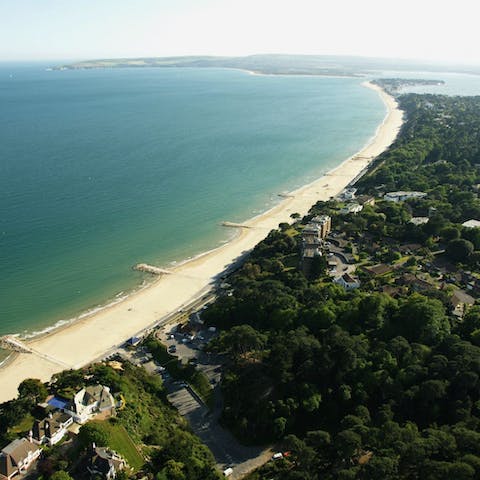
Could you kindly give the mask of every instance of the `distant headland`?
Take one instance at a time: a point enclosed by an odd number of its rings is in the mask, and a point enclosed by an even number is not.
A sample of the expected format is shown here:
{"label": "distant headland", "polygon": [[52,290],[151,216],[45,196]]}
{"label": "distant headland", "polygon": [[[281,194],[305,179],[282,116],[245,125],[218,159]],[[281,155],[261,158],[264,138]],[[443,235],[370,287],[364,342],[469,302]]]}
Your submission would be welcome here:
{"label": "distant headland", "polygon": [[362,77],[370,75],[374,72],[389,70],[397,70],[410,71],[423,69],[434,72],[451,72],[475,74],[480,74],[480,67],[429,63],[412,60],[391,59],[348,56],[319,55],[259,54],[240,57],[212,56],[185,56],[124,58],[102,59],[87,60],[69,64],[59,65],[51,68],[57,70],[112,68],[145,68],[149,67],[168,68],[194,67],[201,68],[230,68],[246,70],[259,74],[294,75],[312,75]]}

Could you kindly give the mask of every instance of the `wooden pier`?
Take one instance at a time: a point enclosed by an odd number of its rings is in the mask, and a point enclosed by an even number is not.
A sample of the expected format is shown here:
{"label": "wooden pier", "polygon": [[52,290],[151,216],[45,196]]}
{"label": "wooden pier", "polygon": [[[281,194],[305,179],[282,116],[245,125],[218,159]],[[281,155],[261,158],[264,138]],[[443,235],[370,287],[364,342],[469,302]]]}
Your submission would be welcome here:
{"label": "wooden pier", "polygon": [[32,354],[37,356],[52,363],[62,366],[64,368],[72,368],[72,366],[62,361],[55,358],[50,355],[45,354],[34,349],[29,346],[17,337],[11,335],[7,335],[0,338],[0,348],[24,354]]}

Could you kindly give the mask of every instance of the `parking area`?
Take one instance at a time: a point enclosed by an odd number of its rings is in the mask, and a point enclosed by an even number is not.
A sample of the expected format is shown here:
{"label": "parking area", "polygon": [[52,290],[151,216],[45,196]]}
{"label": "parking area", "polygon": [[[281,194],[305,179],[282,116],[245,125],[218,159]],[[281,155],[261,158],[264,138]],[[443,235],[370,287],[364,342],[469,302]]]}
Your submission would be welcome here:
{"label": "parking area", "polygon": [[[172,384],[169,389],[168,399],[188,421],[192,430],[211,450],[216,460],[219,470],[224,471],[227,467],[231,467],[233,471],[229,477],[233,480],[238,480],[242,478],[248,473],[262,465],[272,457],[272,450],[259,447],[249,447],[239,444],[232,434],[218,423],[221,409],[215,408],[212,412],[205,406],[186,388],[176,388]],[[219,387],[215,393],[219,395]]]}
{"label": "parking area", "polygon": [[165,368],[154,361],[152,356],[143,345],[136,348],[126,347],[119,348],[104,360],[108,361],[117,356],[137,366],[141,366],[151,373],[161,376],[170,402],[189,423],[193,431],[211,450],[216,460],[218,470],[223,471],[229,467],[233,469],[228,478],[232,480],[239,480],[247,474],[267,462],[271,457],[273,453],[269,448],[243,446],[236,440],[230,432],[222,427],[219,422],[223,407],[220,384],[222,372],[221,357],[204,351],[207,343],[218,335],[216,329],[196,325],[194,329],[177,323],[164,326],[156,331],[155,335],[182,364],[192,364],[206,376],[213,390],[213,408],[208,408],[194,390],[185,381],[173,379]]}
{"label": "parking area", "polygon": [[214,455],[218,468],[222,471],[231,466],[233,471],[229,478],[233,480],[241,479],[249,472],[262,465],[271,458],[272,452],[268,449],[257,447],[247,447],[240,444],[229,431],[225,429],[218,423],[223,407],[220,385],[222,370],[220,358],[204,351],[205,344],[216,336],[217,332],[204,327],[194,333],[186,333],[176,325],[171,325],[158,331],[157,336],[161,342],[167,345],[167,349],[171,350],[175,347],[174,355],[184,364],[193,362],[196,368],[204,373],[209,380],[214,392],[214,406],[211,411],[188,385],[173,381],[166,372],[162,373],[167,391],[169,400],[188,421],[193,431],[210,449]]}

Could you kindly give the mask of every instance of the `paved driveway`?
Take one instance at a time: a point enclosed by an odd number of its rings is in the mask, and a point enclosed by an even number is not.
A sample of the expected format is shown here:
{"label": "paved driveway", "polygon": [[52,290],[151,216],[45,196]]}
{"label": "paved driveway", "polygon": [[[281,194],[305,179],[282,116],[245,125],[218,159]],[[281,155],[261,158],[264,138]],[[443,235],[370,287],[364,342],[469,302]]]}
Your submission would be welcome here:
{"label": "paved driveway", "polygon": [[[243,478],[246,474],[261,466],[272,457],[272,450],[259,447],[249,447],[240,444],[229,431],[223,428],[218,422],[218,411],[210,412],[208,408],[199,402],[187,388],[173,386],[168,396],[169,401],[178,409],[179,413],[187,419],[193,431],[211,450],[216,460],[218,469],[223,470],[229,466],[234,470],[229,478],[236,480]],[[215,390],[220,390],[217,386]],[[215,393],[219,396],[219,391]]]}
{"label": "paved driveway", "polygon": [[[221,471],[230,466],[234,470],[229,479],[238,480],[242,478],[248,473],[259,467],[271,458],[273,452],[268,448],[242,446],[228,430],[222,427],[219,422],[223,406],[219,383],[221,379],[221,365],[220,360],[217,356],[208,354],[198,349],[198,339],[192,342],[182,343],[183,336],[176,334],[170,339],[171,327],[158,333],[159,339],[168,346],[176,345],[177,350],[175,354],[184,363],[193,358],[197,361],[197,368],[205,374],[214,388],[214,408],[211,412],[196,395],[193,391],[177,382],[165,382],[169,401],[177,408],[179,412],[189,423],[193,431],[211,450]],[[199,332],[206,340],[212,336],[205,332]]]}

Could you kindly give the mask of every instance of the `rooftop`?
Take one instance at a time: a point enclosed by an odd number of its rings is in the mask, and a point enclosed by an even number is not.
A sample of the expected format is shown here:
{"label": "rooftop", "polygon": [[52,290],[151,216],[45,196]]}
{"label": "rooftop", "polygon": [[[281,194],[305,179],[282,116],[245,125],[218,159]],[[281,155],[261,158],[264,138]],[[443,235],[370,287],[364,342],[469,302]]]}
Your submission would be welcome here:
{"label": "rooftop", "polygon": [[316,223],[322,224],[327,222],[331,220],[331,217],[327,215],[319,215],[321,216],[316,216],[311,219],[311,222],[315,224]]}
{"label": "rooftop", "polygon": [[410,221],[410,223],[411,223],[418,226],[418,225],[422,225],[428,223],[429,221],[429,217],[412,217]]}
{"label": "rooftop", "polygon": [[393,269],[389,266],[384,264],[377,264],[377,265],[367,267],[367,266],[362,268],[368,273],[375,275],[382,275],[390,272]]}
{"label": "rooftop", "polygon": [[467,228],[480,228],[480,221],[473,219],[472,219],[462,223],[462,227],[463,226]]}
{"label": "rooftop", "polygon": [[455,306],[456,306],[460,304],[473,305],[475,302],[475,298],[466,293],[465,291],[461,290],[456,290],[453,294],[451,298],[451,303]]}
{"label": "rooftop", "polygon": [[355,283],[358,281],[352,277],[352,276],[347,273],[345,273],[342,277],[345,282],[348,283]]}

